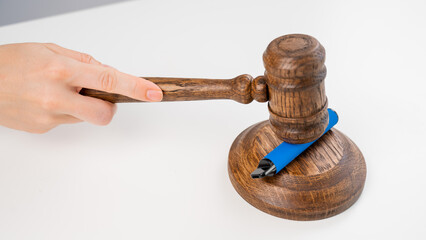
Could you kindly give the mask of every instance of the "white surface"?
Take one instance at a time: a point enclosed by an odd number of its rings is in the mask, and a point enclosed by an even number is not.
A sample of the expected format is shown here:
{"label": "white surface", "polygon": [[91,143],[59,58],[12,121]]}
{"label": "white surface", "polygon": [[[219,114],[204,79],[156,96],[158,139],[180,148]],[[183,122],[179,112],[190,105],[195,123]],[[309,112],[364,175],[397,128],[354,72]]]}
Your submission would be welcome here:
{"label": "white surface", "polygon": [[227,156],[231,143],[241,131],[252,124],[268,118],[266,104],[255,103],[244,105],[229,101],[218,101],[142,104],[121,104],[113,122],[108,127],[98,127],[87,124],[61,126],[45,135],[36,135],[0,128],[0,239],[274,239],[422,239],[426,234],[425,155],[424,138],[426,134],[425,86],[425,1],[398,3],[392,1],[356,3],[304,1],[291,2],[275,1],[250,2],[246,1],[185,2],[136,1],[0,28],[0,44],[26,41],[53,42],[73,49],[90,53],[98,59],[123,71],[142,76],[233,77],[242,73],[263,74],[262,53],[271,40],[281,35],[298,32],[315,36],[326,47],[328,72],[326,90],[331,107],[337,110],[341,120],[337,127],[353,139],[363,152],[367,162],[367,180],[363,194],[355,205],[341,215],[321,221],[297,222],[272,217],[250,206],[234,190],[227,176]]}

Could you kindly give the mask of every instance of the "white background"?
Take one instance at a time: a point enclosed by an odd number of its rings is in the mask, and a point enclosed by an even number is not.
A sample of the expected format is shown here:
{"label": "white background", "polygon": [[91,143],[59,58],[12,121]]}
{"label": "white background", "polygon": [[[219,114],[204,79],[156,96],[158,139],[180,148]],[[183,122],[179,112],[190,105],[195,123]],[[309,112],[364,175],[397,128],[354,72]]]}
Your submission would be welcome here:
{"label": "white background", "polygon": [[339,113],[340,121],[336,127],[349,136],[361,148],[367,163],[367,180],[363,194],[355,205],[340,215],[320,221],[300,222],[281,219],[265,214],[246,203],[234,190],[227,176],[227,157],[229,148],[238,134],[252,124],[268,118],[267,104],[255,103],[244,105],[227,100],[211,101],[140,104],[121,104],[114,120],[104,128],[84,123],[59,127],[44,135],[34,135],[0,127],[0,239],[289,239],[424,239],[426,235],[426,187],[425,106],[426,6],[424,1],[358,1],[351,3],[340,1],[213,1],[134,1],[0,28],[0,44],[19,42],[54,42],[63,46],[91,54],[104,63],[129,73],[142,76],[161,76],[229,78],[246,72],[255,76],[263,74],[262,54],[268,43],[278,36],[291,33],[305,33],[316,37],[327,50],[327,67],[326,90],[330,105]]}

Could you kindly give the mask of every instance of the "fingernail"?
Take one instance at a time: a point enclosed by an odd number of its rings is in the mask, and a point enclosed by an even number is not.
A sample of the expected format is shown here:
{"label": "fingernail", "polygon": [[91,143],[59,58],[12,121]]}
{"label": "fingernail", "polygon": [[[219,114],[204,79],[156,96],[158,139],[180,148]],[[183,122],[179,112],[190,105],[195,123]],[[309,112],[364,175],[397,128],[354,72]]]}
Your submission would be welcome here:
{"label": "fingernail", "polygon": [[147,93],[147,98],[151,101],[161,101],[163,96],[163,95],[162,91],[156,90],[148,90]]}

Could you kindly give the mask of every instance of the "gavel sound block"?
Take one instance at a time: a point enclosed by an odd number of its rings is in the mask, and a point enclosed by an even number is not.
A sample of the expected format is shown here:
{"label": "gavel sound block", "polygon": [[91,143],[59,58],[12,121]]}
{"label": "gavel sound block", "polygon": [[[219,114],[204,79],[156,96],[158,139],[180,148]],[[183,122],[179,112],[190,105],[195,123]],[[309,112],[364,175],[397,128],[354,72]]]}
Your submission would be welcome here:
{"label": "gavel sound block", "polygon": [[[366,176],[366,166],[362,153],[350,139],[338,130],[333,129],[328,132],[275,176],[258,179],[251,179],[250,174],[256,168],[259,161],[283,141],[296,144],[310,142],[320,137],[328,124],[327,99],[325,94],[324,81],[326,74],[324,47],[314,38],[306,35],[295,34],[279,37],[270,43],[263,55],[265,74],[254,79],[249,75],[241,75],[231,79],[151,78],[147,78],[160,86],[164,93],[163,101],[181,101],[219,99],[230,99],[243,103],[249,103],[254,99],[260,102],[268,102],[270,119],[253,125],[242,132],[235,140],[230,150],[228,164],[229,177],[236,191],[248,202],[255,207],[274,216],[297,220],[313,220],[327,218],[340,213],[350,207],[358,198],[362,192]],[[119,95],[88,89],[84,89],[79,93],[112,102],[136,102],[136,100]]]}

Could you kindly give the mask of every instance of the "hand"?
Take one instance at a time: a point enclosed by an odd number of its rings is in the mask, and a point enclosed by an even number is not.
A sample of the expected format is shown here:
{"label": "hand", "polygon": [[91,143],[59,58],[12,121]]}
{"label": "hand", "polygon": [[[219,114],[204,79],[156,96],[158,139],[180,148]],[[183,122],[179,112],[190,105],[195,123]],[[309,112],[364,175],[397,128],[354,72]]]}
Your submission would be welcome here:
{"label": "hand", "polygon": [[85,121],[99,125],[105,125],[110,122],[116,110],[116,106],[111,103],[90,97],[80,95],[79,91],[83,88],[87,88],[125,95],[132,98],[144,101],[162,101],[162,91],[158,86],[147,80],[120,72],[97,61],[89,55],[63,48],[54,44],[28,43],[4,45],[0,46],[0,125],[33,133],[44,133],[61,124],[74,123]]}

